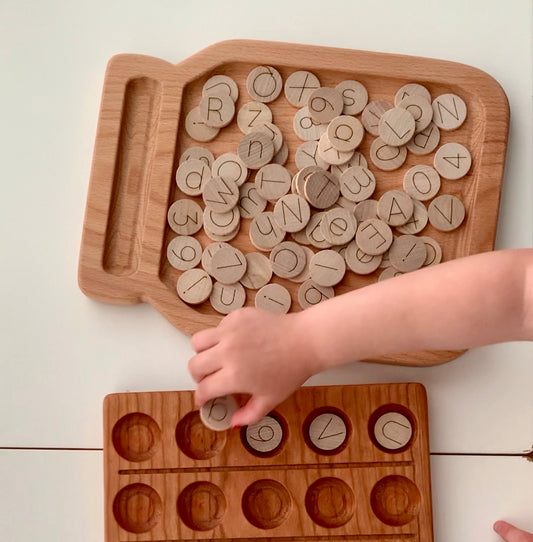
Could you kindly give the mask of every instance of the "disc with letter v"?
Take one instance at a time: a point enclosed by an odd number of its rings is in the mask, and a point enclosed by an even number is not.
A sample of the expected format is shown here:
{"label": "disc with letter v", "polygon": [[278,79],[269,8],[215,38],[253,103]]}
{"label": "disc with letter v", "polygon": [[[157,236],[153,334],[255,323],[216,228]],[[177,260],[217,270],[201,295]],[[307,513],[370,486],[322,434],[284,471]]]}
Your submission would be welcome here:
{"label": "disc with letter v", "polygon": [[308,426],[308,437],[311,444],[318,452],[332,452],[337,450],[343,446],[348,436],[348,429],[345,420],[339,414],[332,412],[324,412],[312,418]]}

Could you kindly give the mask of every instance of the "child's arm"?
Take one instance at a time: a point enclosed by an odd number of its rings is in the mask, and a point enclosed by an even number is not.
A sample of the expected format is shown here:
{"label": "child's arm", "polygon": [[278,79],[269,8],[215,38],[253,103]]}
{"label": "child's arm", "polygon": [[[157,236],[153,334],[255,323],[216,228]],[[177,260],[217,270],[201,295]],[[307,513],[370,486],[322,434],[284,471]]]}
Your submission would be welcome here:
{"label": "child's arm", "polygon": [[280,316],[250,308],[234,312],[225,318],[218,327],[200,332],[193,336],[192,343],[197,355],[190,360],[189,367],[192,376],[197,381],[196,402],[200,405],[211,398],[237,392],[251,394],[250,402],[233,415],[233,426],[254,423],[285,398],[312,375],[327,368],[353,361],[416,350],[454,350],[507,341],[533,339],[533,250],[523,249],[486,253],[448,262],[368,286],[331,299],[302,312]]}

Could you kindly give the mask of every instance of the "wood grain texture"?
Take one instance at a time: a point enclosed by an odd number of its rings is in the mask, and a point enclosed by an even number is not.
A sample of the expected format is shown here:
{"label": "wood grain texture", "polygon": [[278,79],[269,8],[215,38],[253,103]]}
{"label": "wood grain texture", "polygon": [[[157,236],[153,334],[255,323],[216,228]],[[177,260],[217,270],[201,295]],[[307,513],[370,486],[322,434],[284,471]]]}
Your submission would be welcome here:
{"label": "wood grain texture", "polygon": [[[150,303],[178,328],[189,334],[206,327],[217,325],[221,317],[207,303],[197,308],[190,307],[180,301],[174,289],[180,273],[166,261],[166,247],[174,234],[166,224],[166,213],[171,203],[183,196],[173,181],[181,154],[190,147],[199,145],[184,130],[185,116],[200,102],[203,84],[214,74],[227,75],[236,81],[241,91],[235,109],[251,100],[245,91],[247,75],[258,65],[274,66],[285,79],[296,70],[309,70],[318,76],[322,86],[334,87],[344,80],[358,80],[365,86],[371,99],[392,102],[398,89],[407,83],[420,82],[436,97],[450,92],[462,97],[468,108],[468,116],[459,130],[441,132],[441,144],[454,141],[468,147],[472,156],[472,168],[460,183],[448,183],[442,193],[456,195],[465,203],[467,218],[462,226],[451,234],[438,232],[429,224],[424,233],[436,239],[443,248],[443,259],[447,260],[493,249],[496,229],[509,123],[509,110],[506,96],[497,82],[485,73],[472,67],[440,60],[282,43],[238,40],[215,44],[176,65],[154,58],[137,55],[119,55],[110,59],[105,78],[89,188],[80,257],[79,284],[85,294],[100,301],[119,304]],[[286,168],[295,173],[294,155],[301,142],[292,129],[296,109],[282,96],[268,104],[290,150]],[[423,159],[431,160],[433,156],[422,157],[409,153],[404,165],[396,171],[383,172],[369,165],[379,180],[374,198],[378,199],[387,190],[401,187],[404,173]],[[457,352],[424,352],[390,356],[371,361],[391,361],[412,365],[430,365],[455,359]],[[216,157],[228,151],[235,152],[242,134],[234,121],[212,141],[204,144]],[[336,288],[337,295],[374,282],[378,276],[360,276],[350,273]],[[240,233],[231,243],[245,253],[255,250],[248,238],[249,220],[242,220]],[[366,135],[358,150],[368,157],[372,138]],[[289,290],[296,302],[298,285],[275,278]],[[204,248],[210,241],[202,230],[196,236]],[[254,303],[251,295],[246,305]]]}
{"label": "wood grain texture", "polygon": [[[226,432],[214,432],[203,426],[194,407],[193,391],[115,394],[106,397],[104,404],[105,538],[107,542],[142,540],[278,540],[355,540],[372,536],[394,542],[408,539],[417,542],[433,541],[426,394],[422,385],[408,383],[349,386],[303,387],[278,406],[265,423]],[[408,420],[412,431],[396,449],[384,447],[374,435],[394,413]],[[386,426],[385,433],[396,440],[398,431],[392,426]],[[344,424],[346,437],[335,430]],[[257,446],[250,445],[250,439],[256,439]]]}

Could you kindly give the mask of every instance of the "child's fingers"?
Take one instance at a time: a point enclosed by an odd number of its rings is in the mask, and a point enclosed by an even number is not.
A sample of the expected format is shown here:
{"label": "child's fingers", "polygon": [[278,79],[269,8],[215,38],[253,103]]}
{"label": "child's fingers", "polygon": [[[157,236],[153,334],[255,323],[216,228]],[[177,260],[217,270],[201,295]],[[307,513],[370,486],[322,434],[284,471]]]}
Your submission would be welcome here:
{"label": "child's fingers", "polygon": [[196,333],[191,337],[191,344],[195,352],[199,353],[210,348],[214,346],[218,343],[219,337],[218,333],[217,328],[210,328],[203,330]]}
{"label": "child's fingers", "polygon": [[505,521],[497,521],[494,525],[494,530],[507,542],[529,542],[533,541],[533,535],[519,529]]}
{"label": "child's fingers", "polygon": [[204,379],[207,376],[219,370],[222,365],[220,359],[220,357],[210,350],[204,350],[190,359],[188,363],[188,369],[193,379],[198,383]]}
{"label": "child's fingers", "polygon": [[195,392],[195,404],[199,407],[209,400],[236,392],[229,383],[227,379],[224,378],[223,371],[220,370],[203,378],[200,382]]}
{"label": "child's fingers", "polygon": [[248,425],[252,425],[259,422],[263,417],[267,415],[271,408],[268,403],[262,396],[252,396],[247,403],[233,414],[232,421],[232,427],[239,427]]}

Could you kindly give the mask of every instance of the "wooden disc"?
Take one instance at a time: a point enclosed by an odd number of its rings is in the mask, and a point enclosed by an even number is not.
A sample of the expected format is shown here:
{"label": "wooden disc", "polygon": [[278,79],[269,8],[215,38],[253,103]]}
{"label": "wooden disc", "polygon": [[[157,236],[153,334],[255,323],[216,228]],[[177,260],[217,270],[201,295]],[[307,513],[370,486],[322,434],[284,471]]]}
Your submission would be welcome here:
{"label": "wooden disc", "polygon": [[354,151],[353,149],[346,151],[341,151],[334,147],[329,138],[327,131],[322,134],[319,140],[318,147],[318,152],[321,158],[329,165],[340,165],[349,161],[352,156]]}
{"label": "wooden disc", "polygon": [[208,127],[219,129],[224,127],[231,123],[235,114],[235,103],[229,95],[223,94],[218,95],[206,95],[201,98],[199,105],[200,116]]}
{"label": "wooden disc", "polygon": [[283,136],[280,129],[274,124],[270,122],[268,122],[257,128],[253,131],[265,133],[271,140],[274,146],[274,154],[278,153],[281,150],[283,142]]}
{"label": "wooden disc", "polygon": [[255,299],[255,306],[260,309],[279,314],[285,314],[289,312],[292,302],[290,294],[288,290],[279,284],[275,283],[268,284],[260,289],[257,293]]}
{"label": "wooden disc", "polygon": [[360,249],[367,254],[372,255],[377,255],[382,254],[388,250],[392,243],[393,239],[393,234],[391,228],[382,220],[375,218],[371,218],[361,223],[357,230],[355,240]]}
{"label": "wooden disc", "polygon": [[370,152],[370,157],[375,166],[382,170],[387,171],[395,170],[401,167],[405,161],[407,156],[407,151],[405,146],[392,146],[387,144],[379,137],[372,142]]}
{"label": "wooden disc", "polygon": [[263,287],[272,279],[272,267],[269,258],[262,254],[257,252],[245,253],[245,256],[247,264],[246,271],[240,282],[246,288],[255,290]]}
{"label": "wooden disc", "polygon": [[434,151],[437,147],[440,141],[440,131],[432,121],[427,128],[416,134],[413,137],[407,144],[407,149],[415,155],[427,155]]}
{"label": "wooden disc", "polygon": [[366,131],[375,136],[379,136],[379,122],[384,112],[388,111],[393,107],[390,103],[382,101],[370,101],[365,107],[362,113],[361,121]]}
{"label": "wooden disc", "polygon": [[273,213],[276,221],[283,231],[288,232],[294,232],[303,230],[307,225],[311,215],[311,211],[308,202],[302,197],[296,194],[288,194],[283,196],[276,202]]}
{"label": "wooden disc", "polygon": [[406,173],[403,180],[403,187],[406,193],[411,197],[420,201],[427,201],[431,199],[439,192],[441,185],[441,180],[437,171],[430,166],[421,164],[410,168]]}
{"label": "wooden disc", "polygon": [[406,273],[421,268],[423,265],[427,255],[426,245],[422,239],[413,235],[402,235],[394,239],[389,251],[389,256],[391,264],[396,270]]}
{"label": "wooden disc", "polygon": [[373,199],[369,199],[357,203],[355,207],[354,214],[358,224],[359,224],[371,218],[378,218],[377,209],[378,201]]}
{"label": "wooden disc", "polygon": [[188,270],[181,274],[177,282],[177,292],[179,297],[185,302],[189,304],[194,305],[202,303],[208,299],[212,290],[212,281],[210,276],[205,270],[198,268],[194,268]]}
{"label": "wooden disc", "polygon": [[229,211],[222,213],[218,213],[207,207],[204,210],[203,218],[204,228],[211,233],[215,235],[222,236],[228,235],[240,227],[240,213],[237,207],[234,207]]}
{"label": "wooden disc", "polygon": [[403,234],[416,234],[422,231],[426,227],[428,220],[428,212],[425,206],[422,202],[417,200],[413,200],[414,207],[413,214],[409,220],[405,224],[395,227],[397,231]]}
{"label": "wooden disc", "polygon": [[328,287],[320,286],[310,279],[302,283],[298,291],[298,301],[302,309],[307,309],[321,302],[334,297],[335,293],[333,287]]}
{"label": "wooden disc", "polygon": [[201,259],[201,264],[203,269],[212,276],[211,269],[211,264],[212,258],[216,251],[224,247],[228,247],[232,246],[225,242],[213,242],[208,245],[203,251]]}
{"label": "wooden disc", "polygon": [[457,95],[450,93],[438,96],[432,103],[433,111],[433,121],[440,129],[447,130],[454,130],[460,127],[465,121],[467,114],[467,108],[465,102]]}
{"label": "wooden disc", "polygon": [[406,192],[398,190],[391,190],[384,193],[378,201],[378,216],[390,226],[400,226],[409,220],[413,214],[414,208],[413,200]]}
{"label": "wooden disc", "polygon": [[237,154],[230,152],[228,152],[221,155],[214,160],[211,169],[213,177],[219,177],[227,182],[234,183],[239,187],[243,185],[247,178],[249,173],[247,167]]}
{"label": "wooden disc", "polygon": [[344,106],[344,101],[340,92],[334,88],[326,87],[321,87],[321,88],[314,90],[309,97],[307,105],[311,116],[315,122],[324,123],[328,123],[336,117],[342,114]]}
{"label": "wooden disc", "polygon": [[291,174],[284,166],[277,164],[267,164],[259,169],[255,177],[255,186],[259,195],[266,200],[271,201],[277,200],[286,194],[290,191],[292,178]]}
{"label": "wooden disc", "polygon": [[210,303],[216,311],[222,314],[228,314],[233,311],[243,307],[246,299],[246,295],[244,287],[239,283],[227,285],[218,282],[213,283],[213,289],[209,298]]}
{"label": "wooden disc", "polygon": [[396,93],[394,102],[397,107],[400,102],[407,98],[407,97],[418,96],[424,99],[429,103],[431,103],[431,95],[428,89],[422,85],[418,83],[408,83],[400,88]]}
{"label": "wooden disc", "polygon": [[304,189],[305,197],[312,206],[319,209],[325,209],[333,205],[339,197],[340,191],[338,183],[334,176],[330,173],[326,171],[316,171],[307,178]]}
{"label": "wooden disc", "polygon": [[395,107],[383,113],[380,119],[378,128],[380,138],[388,145],[398,147],[406,144],[411,139],[415,132],[415,120],[412,114],[405,108]]}
{"label": "wooden disc", "polygon": [[271,123],[273,118],[272,116],[272,112],[267,105],[258,101],[244,103],[237,113],[237,124],[242,133],[246,134],[252,131],[266,123]]}
{"label": "wooden disc", "polygon": [[346,267],[345,261],[342,255],[333,250],[323,250],[318,252],[311,258],[310,269],[311,278],[316,285],[328,287],[336,285],[344,278]]}
{"label": "wooden disc", "polygon": [[242,218],[252,218],[264,211],[267,205],[267,200],[260,195],[254,183],[250,182],[245,182],[239,189],[239,195],[238,208]]}
{"label": "wooden disc", "polygon": [[348,244],[344,253],[344,258],[349,269],[355,273],[362,275],[366,275],[372,273],[380,266],[382,259],[382,255],[369,255],[362,251],[354,240]]}
{"label": "wooden disc", "polygon": [[273,273],[282,278],[291,278],[300,274],[304,269],[307,260],[305,250],[299,245],[292,241],[284,241],[273,248],[270,254],[270,261]]}
{"label": "wooden disc", "polygon": [[274,145],[273,141],[268,134],[260,131],[251,131],[243,136],[239,142],[238,147],[238,156],[249,169],[258,169],[270,162],[274,155]]}
{"label": "wooden disc", "polygon": [[341,175],[339,181],[341,194],[350,201],[355,202],[360,202],[369,198],[372,196],[376,188],[376,180],[374,175],[368,168],[360,166],[354,166],[345,170]]}
{"label": "wooden disc", "polygon": [[227,94],[235,103],[237,100],[239,95],[239,91],[237,83],[231,77],[220,74],[211,77],[207,80],[202,89],[202,96],[216,96],[222,94]]}
{"label": "wooden disc", "polygon": [[309,108],[306,106],[297,111],[294,117],[293,126],[294,131],[299,138],[304,141],[318,140],[327,129],[327,123],[323,123],[314,120],[310,113]]}
{"label": "wooden disc", "polygon": [[322,249],[329,248],[331,247],[331,243],[325,239],[321,229],[321,222],[324,216],[324,212],[320,212],[318,213],[312,214],[308,224],[306,228],[305,232],[310,244],[317,248]]}
{"label": "wooden disc", "polygon": [[311,141],[306,141],[298,147],[295,153],[295,162],[296,166],[300,171],[309,166],[314,167],[319,167],[323,169],[327,169],[329,165],[326,161],[322,159],[318,152],[318,141],[313,140]]}
{"label": "wooden disc", "polygon": [[345,80],[338,84],[335,88],[342,95],[344,105],[342,113],[344,115],[357,115],[362,112],[368,102],[368,91],[362,83],[354,80]]}
{"label": "wooden disc", "polygon": [[187,114],[185,122],[185,128],[188,135],[197,142],[207,142],[212,140],[219,134],[219,128],[211,127],[206,124],[201,115],[199,107],[195,107]]}
{"label": "wooden disc", "polygon": [[168,245],[167,250],[167,258],[172,267],[182,271],[194,268],[200,262],[202,255],[202,247],[198,240],[190,236],[181,235],[172,239]]}
{"label": "wooden disc", "polygon": [[233,284],[242,279],[246,271],[247,263],[243,253],[232,245],[228,247],[223,247],[215,252],[211,260],[211,274],[217,281],[223,284]]}
{"label": "wooden disc", "polygon": [[204,147],[198,146],[194,146],[190,147],[183,152],[180,158],[179,165],[191,159],[199,159],[203,161],[210,169],[214,160],[214,156],[210,150]]}
{"label": "wooden disc", "polygon": [[318,77],[309,71],[296,71],[289,75],[285,82],[284,89],[285,96],[291,105],[298,107],[302,107],[307,105],[309,98],[313,91],[321,87]]}
{"label": "wooden disc", "polygon": [[268,103],[275,100],[279,95],[283,88],[283,81],[279,72],[274,68],[270,66],[258,66],[249,73],[246,83],[247,90],[250,96],[255,100],[261,103]]}
{"label": "wooden disc", "polygon": [[423,265],[424,267],[432,265],[436,265],[440,263],[442,259],[442,249],[439,244],[436,240],[428,236],[422,236],[421,238],[424,242],[426,246],[427,255]]}
{"label": "wooden disc", "polygon": [[202,196],[204,202],[207,207],[218,213],[224,213],[229,211],[238,204],[239,196],[239,188],[235,182],[225,180],[220,177],[212,177],[205,185]]}
{"label": "wooden disc", "polygon": [[321,222],[321,230],[325,239],[333,245],[343,245],[351,241],[354,237],[357,225],[354,214],[347,209],[340,207],[338,208],[331,209],[325,212]]}
{"label": "wooden disc", "polygon": [[359,119],[352,116],[345,115],[341,115],[336,117],[330,122],[326,133],[332,146],[339,151],[347,152],[348,151],[352,151],[358,147],[364,136],[364,128]]}
{"label": "wooden disc", "polygon": [[465,217],[465,208],[463,203],[456,196],[450,195],[442,195],[436,197],[430,204],[428,210],[429,221],[435,228],[441,231],[453,231],[461,225]]}
{"label": "wooden disc", "polygon": [[200,418],[204,425],[210,429],[216,431],[225,431],[231,427],[231,418],[238,408],[238,406],[233,396],[228,395],[211,400],[205,403],[200,409]]}
{"label": "wooden disc", "polygon": [[471,156],[467,148],[458,143],[453,142],[445,144],[439,148],[435,154],[434,161],[434,166],[438,173],[445,179],[454,180],[460,179],[466,175],[470,169],[472,162]]}
{"label": "wooden disc", "polygon": [[190,199],[181,199],[174,202],[170,207],[167,213],[167,220],[172,230],[181,235],[193,235],[201,229],[203,224],[203,211],[199,204]]}
{"label": "wooden disc", "polygon": [[282,242],[285,236],[285,232],[280,228],[275,219],[272,212],[268,211],[260,214],[253,218],[250,227],[249,234],[251,242],[258,250],[265,251],[269,251],[277,245]]}
{"label": "wooden disc", "polygon": [[397,107],[405,109],[412,115],[415,121],[415,128],[414,133],[419,133],[428,127],[432,121],[433,115],[433,110],[430,102],[420,95],[413,94],[413,95],[407,97],[398,103]]}

